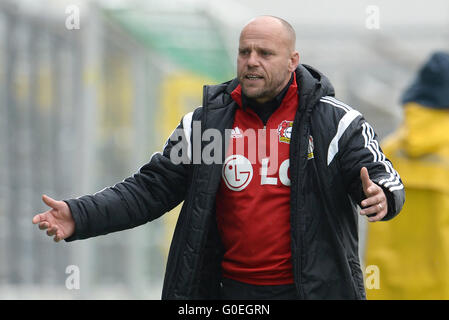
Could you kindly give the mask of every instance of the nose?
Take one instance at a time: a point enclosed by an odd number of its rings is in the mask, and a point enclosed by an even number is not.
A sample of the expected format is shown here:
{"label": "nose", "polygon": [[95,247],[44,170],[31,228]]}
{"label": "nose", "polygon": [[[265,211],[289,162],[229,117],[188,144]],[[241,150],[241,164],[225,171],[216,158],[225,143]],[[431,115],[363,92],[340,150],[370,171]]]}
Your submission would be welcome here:
{"label": "nose", "polygon": [[259,63],[257,52],[253,51],[252,51],[249,56],[248,59],[247,64],[248,62],[248,67],[256,67],[260,64]]}

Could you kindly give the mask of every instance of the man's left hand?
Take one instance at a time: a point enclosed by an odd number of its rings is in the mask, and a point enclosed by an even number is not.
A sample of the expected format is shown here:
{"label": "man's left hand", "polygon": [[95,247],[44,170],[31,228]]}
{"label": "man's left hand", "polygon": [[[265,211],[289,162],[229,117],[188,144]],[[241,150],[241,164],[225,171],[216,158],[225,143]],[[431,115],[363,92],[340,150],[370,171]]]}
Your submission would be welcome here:
{"label": "man's left hand", "polygon": [[364,193],[366,197],[361,203],[363,209],[360,212],[361,215],[371,215],[368,217],[368,221],[373,222],[378,221],[385,217],[388,211],[388,205],[387,201],[386,196],[382,188],[373,182],[370,178],[366,167],[363,167],[360,172],[360,176],[362,183]]}

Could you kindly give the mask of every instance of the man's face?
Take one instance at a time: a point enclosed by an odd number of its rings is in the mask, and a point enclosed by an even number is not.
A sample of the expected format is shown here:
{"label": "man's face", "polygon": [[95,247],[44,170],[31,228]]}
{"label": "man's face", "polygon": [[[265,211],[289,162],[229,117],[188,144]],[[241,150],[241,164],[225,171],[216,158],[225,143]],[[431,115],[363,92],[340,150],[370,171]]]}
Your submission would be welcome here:
{"label": "man's face", "polygon": [[249,24],[244,28],[240,36],[238,57],[237,62],[237,75],[244,94],[260,103],[266,102],[272,99],[283,89],[290,79],[291,73],[296,69],[297,63],[296,57],[285,33],[285,30],[275,21],[256,21]]}

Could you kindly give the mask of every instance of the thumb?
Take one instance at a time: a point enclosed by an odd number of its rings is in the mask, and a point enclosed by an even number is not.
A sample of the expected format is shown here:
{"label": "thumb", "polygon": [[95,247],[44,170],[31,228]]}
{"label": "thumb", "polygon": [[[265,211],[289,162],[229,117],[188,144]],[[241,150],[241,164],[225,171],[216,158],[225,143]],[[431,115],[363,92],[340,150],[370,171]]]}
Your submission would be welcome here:
{"label": "thumb", "polygon": [[57,209],[58,205],[58,201],[57,201],[50,197],[46,195],[43,195],[42,198],[43,202],[48,206],[54,209]]}
{"label": "thumb", "polygon": [[360,178],[362,182],[362,186],[365,193],[366,193],[368,188],[371,184],[372,183],[370,179],[368,171],[366,167],[362,167],[360,173]]}

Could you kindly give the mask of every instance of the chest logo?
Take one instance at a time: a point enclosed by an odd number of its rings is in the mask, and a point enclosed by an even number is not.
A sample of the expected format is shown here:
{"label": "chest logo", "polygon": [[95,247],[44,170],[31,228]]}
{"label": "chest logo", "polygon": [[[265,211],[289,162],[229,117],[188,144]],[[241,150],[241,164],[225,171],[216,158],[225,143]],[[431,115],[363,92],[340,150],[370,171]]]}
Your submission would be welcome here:
{"label": "chest logo", "polygon": [[290,144],[291,137],[292,131],[293,121],[284,120],[279,124],[278,128],[279,142]]}
{"label": "chest logo", "polygon": [[[222,179],[228,188],[233,191],[243,191],[249,184],[253,177],[253,165],[247,158],[242,155],[235,154],[227,157],[222,170]],[[290,187],[291,183],[289,175],[290,162],[289,159],[285,159],[281,164],[276,172],[269,174],[268,170],[270,159],[264,157],[261,161],[259,174],[256,171],[256,176],[260,178],[260,185],[279,185],[278,180],[284,187]],[[277,172],[278,177],[275,176]]]}
{"label": "chest logo", "polygon": [[224,181],[228,188],[234,191],[240,191],[246,188],[251,181],[253,174],[253,168],[251,162],[245,157],[241,155],[232,155],[227,157],[223,166],[222,173],[222,177]]}
{"label": "chest logo", "polygon": [[242,134],[239,128],[237,127],[236,127],[232,129],[231,132],[231,137],[234,138],[241,138],[242,136]]}

